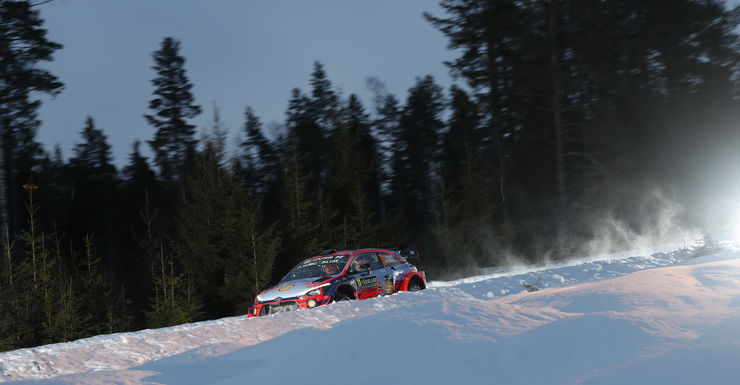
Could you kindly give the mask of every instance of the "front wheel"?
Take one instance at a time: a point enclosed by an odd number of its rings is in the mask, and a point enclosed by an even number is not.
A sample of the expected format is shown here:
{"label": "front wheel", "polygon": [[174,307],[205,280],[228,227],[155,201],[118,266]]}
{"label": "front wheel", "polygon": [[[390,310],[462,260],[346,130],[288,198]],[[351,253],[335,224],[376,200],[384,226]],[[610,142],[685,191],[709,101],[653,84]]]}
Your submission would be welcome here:
{"label": "front wheel", "polygon": [[333,302],[336,302],[349,300],[351,299],[349,296],[342,292],[336,292],[334,296]]}
{"label": "front wheel", "polygon": [[407,288],[407,291],[412,292],[423,290],[420,284],[416,281],[415,280],[411,282],[410,282]]}

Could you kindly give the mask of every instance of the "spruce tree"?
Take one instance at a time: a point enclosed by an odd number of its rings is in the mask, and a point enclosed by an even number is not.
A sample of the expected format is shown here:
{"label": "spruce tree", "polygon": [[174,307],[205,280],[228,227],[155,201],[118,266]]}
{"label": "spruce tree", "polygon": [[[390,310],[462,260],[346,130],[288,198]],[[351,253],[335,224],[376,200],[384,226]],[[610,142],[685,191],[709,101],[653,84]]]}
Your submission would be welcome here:
{"label": "spruce tree", "polygon": [[74,156],[70,159],[68,168],[69,182],[73,189],[70,206],[73,214],[69,224],[70,228],[66,231],[75,248],[80,249],[84,247],[84,238],[88,236],[94,237],[98,246],[103,265],[110,277],[119,261],[120,253],[113,243],[125,231],[120,227],[120,223],[113,218],[117,216],[118,200],[118,178],[116,168],[112,164],[111,146],[107,142],[107,138],[101,129],[96,128],[94,119],[88,117],[80,134],[82,142],[77,143],[73,149]]}
{"label": "spruce tree", "polygon": [[439,134],[443,126],[440,118],[444,105],[441,89],[430,75],[425,77],[417,79],[416,85],[410,89],[407,101],[401,113],[393,162],[393,190],[399,212],[404,219],[408,221],[408,226],[415,237],[420,237],[425,231],[425,227],[432,222],[431,213],[433,202],[432,192],[434,188],[434,182],[433,173],[435,169],[433,164],[438,146]]}
{"label": "spruce tree", "polygon": [[428,255],[438,258],[449,255],[456,255],[456,260],[437,259],[435,263],[453,270],[461,266],[472,265],[483,266],[496,264],[495,256],[482,245],[480,239],[482,234],[495,233],[494,221],[496,207],[488,195],[497,188],[491,180],[486,164],[484,134],[478,107],[464,90],[454,85],[450,91],[450,104],[451,112],[447,125],[447,130],[443,135],[439,166],[437,174],[435,222],[434,232],[438,246],[434,249],[439,251]]}
{"label": "spruce tree", "polygon": [[378,199],[378,215],[381,222],[386,223],[388,220],[388,201],[387,196],[391,191],[391,184],[393,152],[397,138],[400,112],[397,99],[391,94],[387,93],[385,86],[376,79],[370,78],[368,81],[368,88],[374,91],[375,117],[372,122],[373,129],[372,134],[376,141],[377,145],[377,167],[376,165],[379,192]]}
{"label": "spruce tree", "polygon": [[510,135],[515,126],[507,126],[507,117],[511,111],[506,104],[510,97],[508,89],[514,84],[510,80],[516,67],[511,64],[521,57],[522,37],[528,26],[521,23],[523,19],[519,7],[521,3],[498,0],[444,0],[439,3],[448,14],[447,18],[436,17],[428,13],[424,14],[425,18],[448,37],[448,48],[458,50],[460,57],[447,63],[454,75],[463,77],[472,89],[476,90],[481,101],[487,105],[486,116],[498,174],[496,178],[499,182],[498,199],[502,206],[502,220],[508,220],[507,183],[509,176],[505,135]]}
{"label": "spruce tree", "polygon": [[[370,132],[369,119],[356,95],[351,95],[347,103],[337,115],[332,136],[335,151],[330,163],[330,178],[332,183],[327,186],[331,206],[337,210],[338,223],[329,224],[332,228],[339,227],[337,232],[340,240],[339,247],[349,249],[369,246],[377,243],[376,213],[379,191],[376,170],[376,143]],[[326,229],[322,229],[322,234],[331,233]]]}
{"label": "spruce tree", "polygon": [[262,131],[262,123],[254,113],[251,107],[247,107],[245,114],[245,123],[244,127],[246,138],[241,144],[243,155],[243,160],[242,167],[245,171],[248,185],[253,187],[254,191],[259,194],[265,194],[271,184],[275,182],[278,170],[278,163],[277,154],[272,144],[264,135]]}
{"label": "spruce tree", "polygon": [[152,81],[154,88],[154,98],[149,103],[150,114],[145,115],[147,121],[157,130],[153,139],[149,143],[155,155],[155,162],[158,166],[162,179],[167,182],[182,182],[186,165],[195,150],[196,141],[194,137],[195,131],[195,126],[187,122],[201,113],[201,108],[197,105],[191,92],[193,86],[187,76],[185,69],[185,59],[180,53],[180,42],[172,37],[165,37],[162,42],[160,48],[152,54],[155,64],[153,68],[157,75]]}
{"label": "spruce tree", "polygon": [[39,11],[33,9],[31,1],[21,1],[1,0],[0,5],[0,66],[0,176],[2,180],[0,194],[0,223],[8,223],[11,232],[15,233],[20,229],[23,201],[21,186],[28,181],[33,167],[38,164],[42,154],[42,150],[35,138],[39,123],[37,112],[42,102],[36,97],[42,94],[57,95],[64,86],[55,75],[39,66],[42,62],[52,61],[54,52],[63,46],[48,40]]}
{"label": "spruce tree", "polygon": [[221,127],[220,119],[215,112],[210,135],[203,139],[204,150],[196,156],[194,170],[188,179],[189,203],[182,211],[179,231],[182,243],[178,250],[178,259],[182,260],[186,274],[192,277],[194,285],[203,300],[203,309],[208,317],[220,317],[246,311],[254,296],[268,283],[279,240],[272,224],[262,222],[260,203],[245,188],[235,171],[228,167],[225,154],[226,131]]}
{"label": "spruce tree", "polygon": [[3,236],[0,241],[2,256],[0,264],[0,295],[4,299],[0,303],[0,336],[0,351],[9,350],[17,346],[14,331],[17,330],[17,289],[18,285],[17,274],[17,266],[15,262],[14,247],[14,242],[10,238],[9,231],[3,231]]}
{"label": "spruce tree", "polygon": [[310,97],[305,95],[297,88],[292,91],[287,114],[287,127],[290,135],[295,141],[298,153],[307,172],[309,194],[314,195],[319,185],[326,182],[328,170],[327,161],[331,152],[331,141],[329,137],[335,120],[338,106],[338,98],[332,89],[332,85],[320,63],[315,62],[310,82],[312,88]]}
{"label": "spruce tree", "polygon": [[326,74],[323,65],[317,61],[314,64],[314,69],[311,75],[310,83],[311,85],[311,92],[310,113],[318,124],[324,129],[324,135],[328,135],[331,128],[331,125],[335,118],[335,113],[339,103],[339,99],[332,89],[332,85]]}
{"label": "spruce tree", "polygon": [[74,147],[73,151],[75,155],[70,160],[70,166],[85,171],[87,180],[109,180],[115,176],[116,172],[115,167],[112,162],[111,146],[107,143],[107,139],[102,130],[96,128],[95,123],[92,117],[87,117],[84,127],[80,134],[83,140]]}
{"label": "spruce tree", "polygon": [[318,192],[312,197],[308,192],[310,179],[307,175],[304,157],[300,155],[298,141],[295,131],[291,131],[286,139],[283,172],[281,178],[281,189],[280,193],[283,211],[281,220],[285,233],[285,244],[276,260],[273,280],[278,280],[301,260],[309,256],[315,255],[326,242],[326,238],[321,237],[319,232],[320,226],[317,222],[317,217],[323,217],[318,222],[326,223],[327,215],[318,215],[314,213],[321,213],[322,196]]}
{"label": "spruce tree", "polygon": [[158,187],[155,173],[150,166],[148,159],[141,154],[140,148],[141,142],[138,140],[134,142],[128,163],[122,170],[124,181],[124,186],[125,196],[132,200],[137,210],[144,206],[145,200],[145,195],[157,195],[156,191]]}
{"label": "spruce tree", "polygon": [[[118,240],[118,250],[122,257],[117,272],[126,294],[130,299],[131,306],[127,311],[133,315],[137,316],[142,315],[151,286],[150,259],[148,250],[142,247],[143,240],[148,238],[142,228],[141,212],[147,206],[152,213],[157,210],[161,211],[162,206],[160,189],[154,170],[150,167],[148,159],[140,153],[140,141],[135,141],[127,163],[122,170],[122,181],[120,188],[122,198],[117,211],[117,221],[119,228],[123,229]],[[157,216],[155,226],[159,226],[159,216]],[[134,317],[134,321],[142,322],[140,318]]]}
{"label": "spruce tree", "polygon": [[160,229],[158,217],[159,211],[149,205],[149,200],[145,198],[145,204],[140,211],[140,216],[144,226],[144,234],[138,239],[140,247],[146,252],[149,259],[151,291],[148,300],[148,309],[144,311],[145,323],[148,327],[162,327],[194,321],[201,316],[200,302],[194,287],[191,276],[183,273],[181,265],[175,263],[171,238]]}
{"label": "spruce tree", "polygon": [[317,115],[313,113],[314,109],[311,106],[311,100],[303,94],[296,88],[292,92],[287,114],[287,125],[289,140],[293,142],[297,155],[301,158],[301,162],[308,173],[308,186],[311,193],[318,187],[326,173],[327,144],[326,130],[317,122]]}

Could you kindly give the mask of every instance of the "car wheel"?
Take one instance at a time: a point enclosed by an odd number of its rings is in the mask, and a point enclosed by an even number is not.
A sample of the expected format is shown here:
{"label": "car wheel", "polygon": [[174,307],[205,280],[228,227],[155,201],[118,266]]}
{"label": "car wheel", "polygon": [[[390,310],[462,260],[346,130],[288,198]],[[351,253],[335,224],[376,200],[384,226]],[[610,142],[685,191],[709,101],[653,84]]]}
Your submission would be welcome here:
{"label": "car wheel", "polygon": [[422,288],[416,280],[414,280],[410,282],[407,288],[407,291],[411,292],[418,291],[422,290]]}
{"label": "car wheel", "polygon": [[334,298],[333,302],[336,302],[350,300],[351,298],[344,293],[342,292],[336,292],[334,296]]}

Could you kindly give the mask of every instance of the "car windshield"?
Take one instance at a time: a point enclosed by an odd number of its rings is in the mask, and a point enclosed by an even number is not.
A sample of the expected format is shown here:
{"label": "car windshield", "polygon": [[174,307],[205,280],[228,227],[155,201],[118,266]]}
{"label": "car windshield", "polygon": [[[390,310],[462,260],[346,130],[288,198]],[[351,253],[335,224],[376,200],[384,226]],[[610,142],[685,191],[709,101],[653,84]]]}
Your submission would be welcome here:
{"label": "car windshield", "polygon": [[347,255],[342,255],[338,256],[333,256],[317,257],[304,260],[295,267],[283,278],[281,282],[291,281],[293,280],[335,275],[340,273],[344,268],[349,258]]}

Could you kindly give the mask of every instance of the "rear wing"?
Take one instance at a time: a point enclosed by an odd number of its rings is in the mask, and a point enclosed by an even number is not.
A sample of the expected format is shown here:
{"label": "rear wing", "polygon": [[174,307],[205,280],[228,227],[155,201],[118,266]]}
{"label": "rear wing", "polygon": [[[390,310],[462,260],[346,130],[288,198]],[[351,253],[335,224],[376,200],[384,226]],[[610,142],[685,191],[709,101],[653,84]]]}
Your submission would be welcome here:
{"label": "rear wing", "polygon": [[410,259],[415,259],[420,257],[421,255],[415,245],[411,244],[399,244],[397,245],[389,246],[383,248],[390,250],[398,252],[400,256],[407,260]]}

